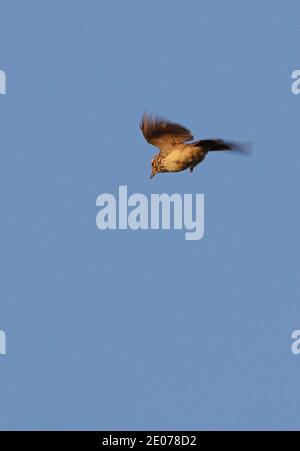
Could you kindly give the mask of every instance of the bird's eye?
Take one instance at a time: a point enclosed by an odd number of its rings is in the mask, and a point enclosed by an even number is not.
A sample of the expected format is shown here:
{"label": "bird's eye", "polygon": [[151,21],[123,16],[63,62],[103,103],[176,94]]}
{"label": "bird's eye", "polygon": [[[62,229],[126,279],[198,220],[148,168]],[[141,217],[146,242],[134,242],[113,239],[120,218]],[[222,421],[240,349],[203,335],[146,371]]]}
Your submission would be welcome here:
{"label": "bird's eye", "polygon": [[152,166],[154,166],[154,161],[151,162]]}

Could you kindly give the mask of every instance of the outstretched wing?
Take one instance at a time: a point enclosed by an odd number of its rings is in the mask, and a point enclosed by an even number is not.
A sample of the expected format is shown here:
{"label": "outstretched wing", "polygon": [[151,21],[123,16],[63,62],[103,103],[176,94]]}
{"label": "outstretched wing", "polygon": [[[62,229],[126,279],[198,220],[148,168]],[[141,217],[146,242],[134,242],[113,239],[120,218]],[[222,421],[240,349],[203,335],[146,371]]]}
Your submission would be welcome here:
{"label": "outstretched wing", "polygon": [[141,130],[146,140],[151,144],[159,148],[161,152],[166,152],[171,151],[173,146],[193,139],[193,136],[189,130],[179,124],[171,122],[165,119],[158,117],[149,116],[145,113],[142,118],[140,125]]}

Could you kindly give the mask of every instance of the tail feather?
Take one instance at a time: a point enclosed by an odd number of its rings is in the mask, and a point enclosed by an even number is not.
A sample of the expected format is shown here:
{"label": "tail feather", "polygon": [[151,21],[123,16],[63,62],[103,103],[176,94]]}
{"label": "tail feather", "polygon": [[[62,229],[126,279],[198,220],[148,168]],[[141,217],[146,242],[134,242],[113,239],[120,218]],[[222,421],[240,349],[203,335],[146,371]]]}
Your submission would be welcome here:
{"label": "tail feather", "polygon": [[202,147],[206,152],[215,151],[223,151],[238,150],[238,151],[247,153],[249,148],[250,147],[246,145],[241,143],[229,142],[219,139],[212,139],[208,140],[201,140],[193,143],[194,146],[198,147]]}

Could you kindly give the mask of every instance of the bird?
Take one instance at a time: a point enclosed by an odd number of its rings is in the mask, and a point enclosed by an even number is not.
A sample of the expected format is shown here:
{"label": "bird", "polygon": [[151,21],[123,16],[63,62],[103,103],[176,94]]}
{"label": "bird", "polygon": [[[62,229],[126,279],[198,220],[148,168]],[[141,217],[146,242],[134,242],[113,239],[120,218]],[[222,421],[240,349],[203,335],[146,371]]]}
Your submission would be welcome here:
{"label": "bird", "polygon": [[195,141],[191,131],[178,123],[172,122],[162,117],[150,115],[144,112],[140,124],[140,128],[147,142],[159,148],[160,152],[154,156],[151,163],[152,167],[150,178],[153,178],[157,173],[174,172],[179,172],[188,169],[192,172],[197,165],[203,161],[208,153],[214,151],[225,151],[238,150],[242,151],[246,149],[241,143],[229,142],[219,139],[207,139]]}

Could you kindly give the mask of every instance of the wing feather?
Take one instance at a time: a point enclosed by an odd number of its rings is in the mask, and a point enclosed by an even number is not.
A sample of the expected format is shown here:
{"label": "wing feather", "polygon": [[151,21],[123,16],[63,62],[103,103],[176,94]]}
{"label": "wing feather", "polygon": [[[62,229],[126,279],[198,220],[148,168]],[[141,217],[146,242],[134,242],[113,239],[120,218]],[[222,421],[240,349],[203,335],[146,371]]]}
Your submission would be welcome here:
{"label": "wing feather", "polygon": [[145,113],[142,118],[140,125],[141,130],[146,140],[151,144],[157,147],[162,151],[167,151],[175,145],[189,141],[193,139],[193,136],[189,130],[180,124],[171,122],[163,118],[156,116],[149,116]]}

